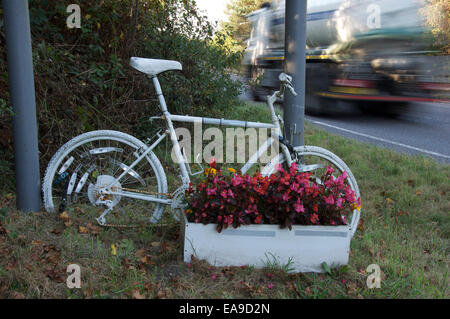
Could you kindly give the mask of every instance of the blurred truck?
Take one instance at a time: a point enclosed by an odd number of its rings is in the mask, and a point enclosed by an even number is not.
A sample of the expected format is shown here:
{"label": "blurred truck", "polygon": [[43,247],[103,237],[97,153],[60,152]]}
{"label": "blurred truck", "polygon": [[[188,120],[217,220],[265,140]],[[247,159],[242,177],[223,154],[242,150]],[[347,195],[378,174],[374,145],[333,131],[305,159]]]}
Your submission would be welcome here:
{"label": "blurred truck", "polygon": [[[448,72],[443,76],[447,79],[435,79],[428,68],[429,41],[421,13],[422,7],[420,0],[307,0],[306,52],[306,111],[310,113],[334,113],[357,105],[364,111],[398,114],[406,110],[410,101],[436,101],[432,90],[448,89]],[[251,34],[248,40],[243,63],[255,99],[265,99],[268,92],[278,87],[278,74],[284,69],[285,5],[284,0],[276,0],[263,4],[260,8],[247,16],[251,23]]]}

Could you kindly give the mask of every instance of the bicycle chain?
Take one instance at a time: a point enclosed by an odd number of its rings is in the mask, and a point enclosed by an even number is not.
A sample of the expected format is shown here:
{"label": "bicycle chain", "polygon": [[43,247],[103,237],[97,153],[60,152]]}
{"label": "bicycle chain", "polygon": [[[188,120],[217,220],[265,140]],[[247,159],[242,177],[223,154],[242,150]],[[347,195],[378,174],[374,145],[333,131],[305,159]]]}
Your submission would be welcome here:
{"label": "bicycle chain", "polygon": [[[165,193],[148,191],[132,189],[123,187],[121,187],[121,190],[129,191],[146,194],[151,195],[161,195],[166,196],[169,198],[173,198],[173,193]],[[121,228],[133,228],[142,227],[142,225],[126,224],[108,224],[104,223],[106,224],[101,225],[102,227]]]}
{"label": "bicycle chain", "polygon": [[129,191],[133,192],[146,194],[151,195],[161,195],[169,197],[167,198],[171,198],[173,197],[173,193],[165,193],[149,191],[140,190],[125,188],[126,187],[121,187],[121,190]]}

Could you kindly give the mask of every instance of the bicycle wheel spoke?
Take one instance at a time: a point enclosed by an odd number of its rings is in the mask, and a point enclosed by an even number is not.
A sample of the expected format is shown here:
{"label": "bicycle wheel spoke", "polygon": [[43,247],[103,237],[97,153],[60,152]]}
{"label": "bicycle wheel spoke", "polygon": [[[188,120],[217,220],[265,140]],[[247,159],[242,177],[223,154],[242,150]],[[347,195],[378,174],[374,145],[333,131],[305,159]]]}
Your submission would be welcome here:
{"label": "bicycle wheel spoke", "polygon": [[[158,215],[154,218],[158,219],[164,209],[163,204],[151,201],[142,201],[120,195],[122,188],[127,188],[131,192],[145,194],[152,194],[149,196],[163,197],[157,193],[167,193],[166,179],[160,175],[164,174],[161,165],[155,156],[150,153],[130,169],[130,167],[139,156],[140,151],[145,145],[134,138],[124,133],[109,131],[97,131],[83,134],[93,138],[86,138],[82,139],[83,135],[73,139],[66,144],[70,145],[58,151],[50,163],[46,173],[43,187],[46,209],[50,211],[57,211],[75,206],[82,208],[95,207],[95,212],[110,206],[115,210],[134,215],[139,215],[147,221],[152,214],[142,214],[143,210]],[[116,178],[125,171],[128,171],[119,182]],[[116,216],[123,218],[124,213]],[[100,132],[106,132],[103,136]]]}

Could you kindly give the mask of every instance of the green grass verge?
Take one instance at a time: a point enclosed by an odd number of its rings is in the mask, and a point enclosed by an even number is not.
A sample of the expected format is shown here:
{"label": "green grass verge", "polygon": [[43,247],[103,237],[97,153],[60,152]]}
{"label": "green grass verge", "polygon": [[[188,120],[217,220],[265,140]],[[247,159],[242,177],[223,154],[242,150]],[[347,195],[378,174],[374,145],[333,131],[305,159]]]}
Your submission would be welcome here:
{"label": "green grass verge", "polygon": [[[321,146],[334,152],[348,164],[357,179],[362,195],[362,219],[359,229],[352,241],[349,265],[324,274],[289,274],[285,271],[289,265],[268,264],[264,270],[251,267],[214,267],[201,260],[193,260],[190,265],[182,262],[182,248],[178,224],[168,216],[161,225],[126,229],[97,227],[94,220],[82,210],[70,210],[64,218],[49,213],[20,214],[14,208],[15,198],[12,194],[2,196],[0,210],[0,297],[7,298],[252,298],[450,298],[448,284],[450,217],[450,165],[441,165],[429,158],[402,154],[339,137],[308,124],[305,128],[305,144]],[[269,121],[268,111],[259,104],[236,108],[230,118]],[[66,266],[74,262],[81,266],[82,289],[68,289],[66,285]],[[371,264],[378,264],[382,272],[381,288],[369,289],[366,284],[368,274],[365,269]]]}

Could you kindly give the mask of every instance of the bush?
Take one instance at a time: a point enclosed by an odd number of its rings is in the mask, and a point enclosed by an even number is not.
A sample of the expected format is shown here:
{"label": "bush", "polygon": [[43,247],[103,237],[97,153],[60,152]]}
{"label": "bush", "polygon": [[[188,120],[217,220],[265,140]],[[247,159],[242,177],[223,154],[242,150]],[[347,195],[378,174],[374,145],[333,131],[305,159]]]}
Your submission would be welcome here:
{"label": "bush", "polygon": [[[238,65],[240,56],[229,52],[214,41],[213,29],[205,17],[198,14],[195,1],[179,0],[107,0],[98,1],[78,0],[81,10],[81,29],[68,29],[65,22],[69,14],[65,12],[67,3],[59,0],[29,0],[33,52],[41,167],[45,167],[50,157],[64,142],[78,134],[95,129],[115,129],[124,131],[141,138],[155,128],[146,122],[148,117],[158,114],[158,105],[151,82],[142,74],[128,66],[129,58],[135,56],[176,60],[182,63],[183,71],[168,72],[159,76],[170,112],[195,115],[222,116],[237,102],[240,83],[231,80],[228,71]],[[0,27],[0,100],[2,104],[2,113],[0,117],[0,130],[6,134],[2,140],[12,142],[11,118],[9,112],[3,112],[3,104],[9,105],[4,30]],[[9,146],[2,142],[0,146],[4,149]]]}

